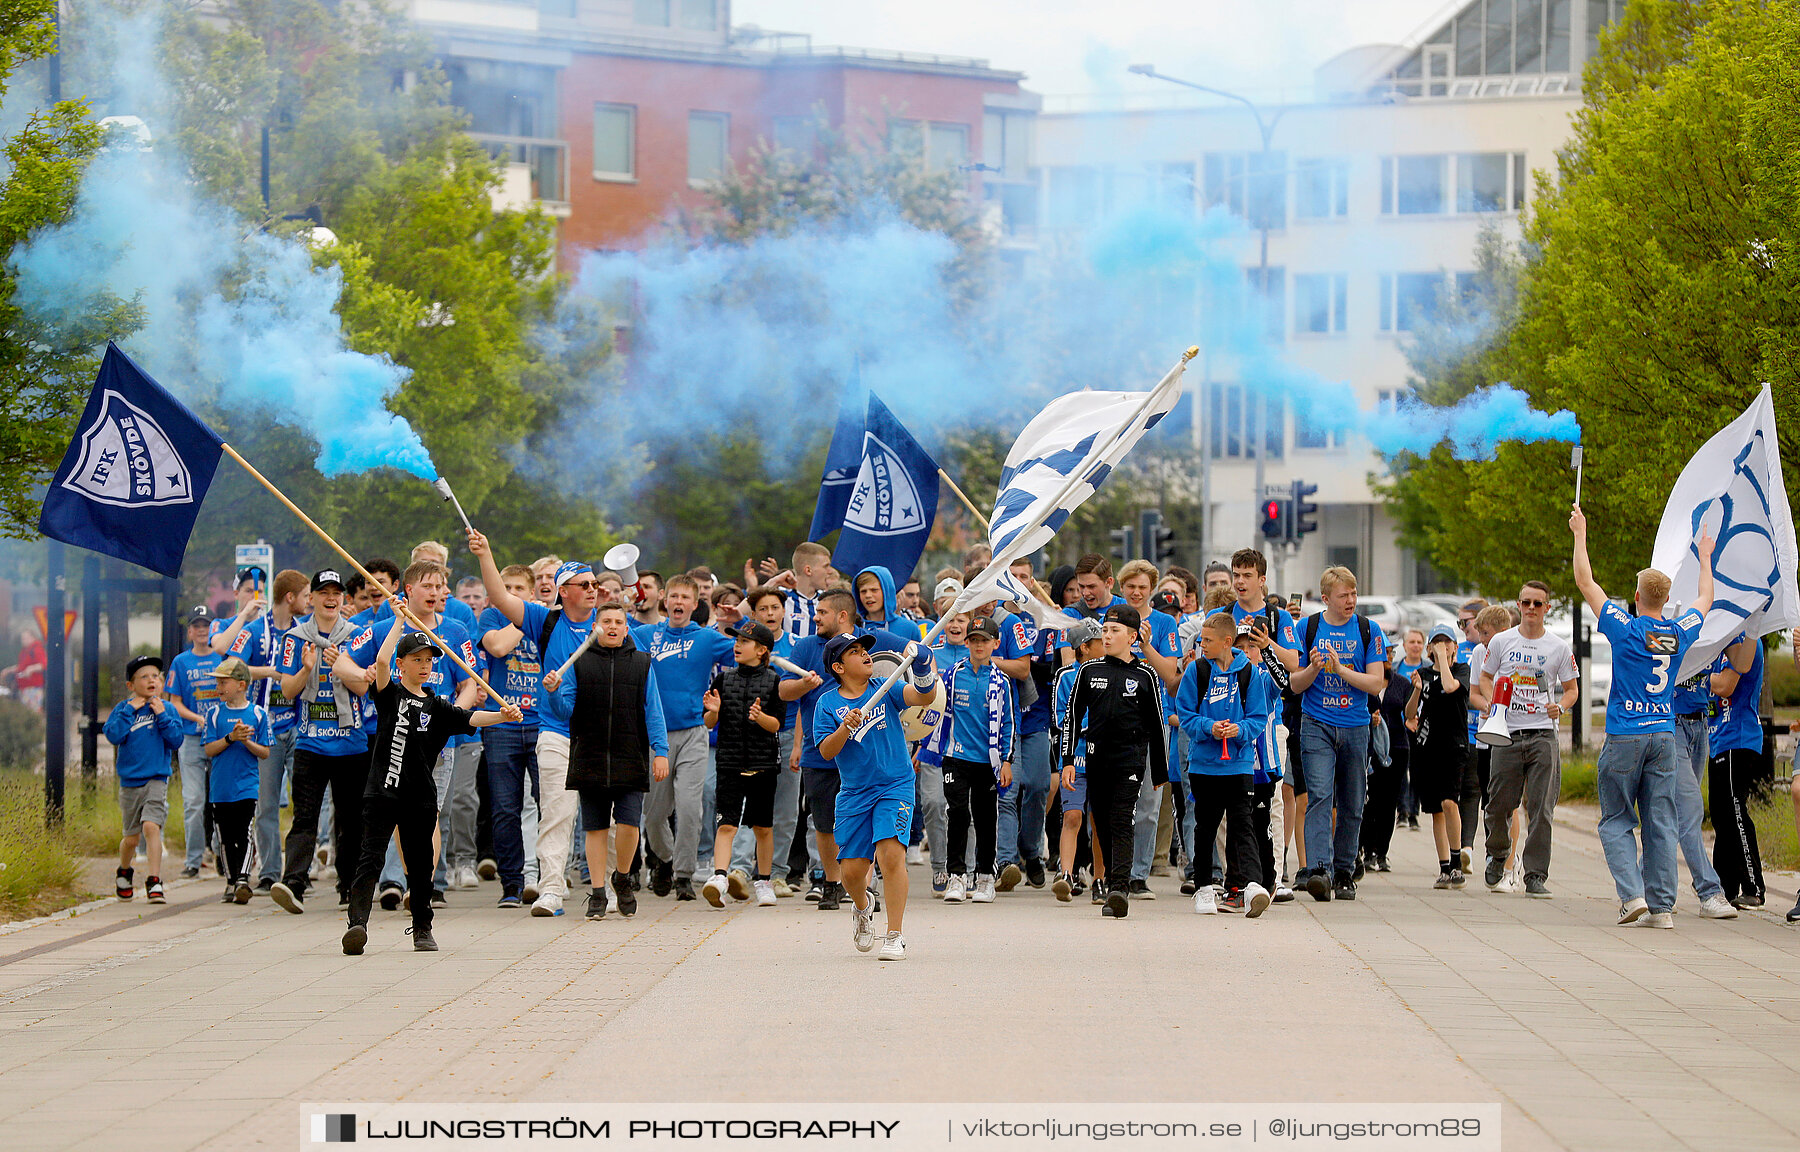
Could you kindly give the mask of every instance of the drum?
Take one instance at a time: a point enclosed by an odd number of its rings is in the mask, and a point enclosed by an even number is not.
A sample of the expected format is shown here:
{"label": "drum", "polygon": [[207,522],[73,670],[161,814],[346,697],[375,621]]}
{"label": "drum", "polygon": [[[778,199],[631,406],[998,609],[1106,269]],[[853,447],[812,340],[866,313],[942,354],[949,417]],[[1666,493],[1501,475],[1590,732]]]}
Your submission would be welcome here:
{"label": "drum", "polygon": [[[930,705],[905,708],[901,714],[902,727],[909,742],[920,742],[933,733],[940,723],[947,697],[941,676]],[[900,653],[889,651],[872,653],[874,668],[874,683],[878,684],[902,666],[903,659]]]}

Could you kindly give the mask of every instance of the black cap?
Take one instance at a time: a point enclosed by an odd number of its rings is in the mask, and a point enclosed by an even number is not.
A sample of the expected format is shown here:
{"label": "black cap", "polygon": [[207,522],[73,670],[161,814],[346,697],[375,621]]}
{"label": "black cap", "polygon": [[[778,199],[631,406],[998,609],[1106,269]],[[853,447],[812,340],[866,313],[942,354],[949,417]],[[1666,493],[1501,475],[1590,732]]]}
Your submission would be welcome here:
{"label": "black cap", "polygon": [[984,615],[973,619],[968,626],[965,637],[973,637],[980,636],[992,640],[999,640],[999,630],[992,617]]}
{"label": "black cap", "polygon": [[444,655],[443,651],[427,632],[420,631],[412,631],[403,636],[398,643],[395,654],[396,658],[403,658],[421,650],[430,650],[436,658]]}
{"label": "black cap", "polygon": [[340,592],[344,590],[344,582],[338,571],[334,569],[324,569],[314,573],[311,579],[310,588],[312,592],[318,592],[329,586],[336,586]]}
{"label": "black cap", "polygon": [[775,645],[775,638],[773,633],[766,625],[754,620],[744,620],[736,629],[732,630],[732,635],[737,638],[751,641],[762,645],[772,650]]}
{"label": "black cap", "polygon": [[873,640],[871,636],[859,636],[845,633],[832,637],[824,646],[823,660],[827,671],[835,677],[834,666],[842,660],[846,652],[853,647],[872,648]]}
{"label": "black cap", "polygon": [[254,581],[259,584],[267,584],[267,576],[261,566],[254,565],[237,568],[234,587],[240,587],[247,582]]}
{"label": "black cap", "polygon": [[136,672],[145,667],[154,667],[159,673],[164,671],[164,664],[160,656],[150,655],[144,655],[133,658],[126,664],[126,676],[128,681],[135,676]]}
{"label": "black cap", "polygon": [[1140,615],[1135,609],[1125,604],[1117,604],[1108,608],[1103,618],[1104,622],[1113,622],[1118,623],[1128,628],[1135,633],[1140,629],[1142,622]]}
{"label": "black cap", "polygon": [[210,623],[213,618],[211,611],[204,605],[195,605],[186,616],[186,622],[187,626]]}
{"label": "black cap", "polygon": [[1170,615],[1179,615],[1181,608],[1181,598],[1172,590],[1166,589],[1155,594],[1151,601],[1152,609]]}

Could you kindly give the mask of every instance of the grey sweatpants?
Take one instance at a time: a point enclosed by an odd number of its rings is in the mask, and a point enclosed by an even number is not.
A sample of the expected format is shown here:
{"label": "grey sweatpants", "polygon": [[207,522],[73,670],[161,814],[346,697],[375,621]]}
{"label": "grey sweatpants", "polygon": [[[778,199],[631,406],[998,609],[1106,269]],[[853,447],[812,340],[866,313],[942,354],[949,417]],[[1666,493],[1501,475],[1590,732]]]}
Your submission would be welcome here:
{"label": "grey sweatpants", "polygon": [[1486,855],[1493,859],[1504,859],[1511,848],[1510,821],[1522,798],[1527,810],[1527,825],[1521,860],[1523,875],[1547,878],[1551,858],[1552,818],[1560,790],[1560,753],[1555,729],[1530,729],[1514,732],[1512,745],[1491,749],[1489,795],[1486,811]]}
{"label": "grey sweatpants", "polygon": [[[652,781],[644,803],[644,832],[650,848],[660,859],[673,861],[674,876],[691,880],[696,872],[701,825],[703,792],[710,761],[707,730],[704,725],[668,732],[670,755],[670,775],[663,781]],[[677,825],[672,840],[667,821],[672,812]],[[709,837],[713,830],[704,830]]]}

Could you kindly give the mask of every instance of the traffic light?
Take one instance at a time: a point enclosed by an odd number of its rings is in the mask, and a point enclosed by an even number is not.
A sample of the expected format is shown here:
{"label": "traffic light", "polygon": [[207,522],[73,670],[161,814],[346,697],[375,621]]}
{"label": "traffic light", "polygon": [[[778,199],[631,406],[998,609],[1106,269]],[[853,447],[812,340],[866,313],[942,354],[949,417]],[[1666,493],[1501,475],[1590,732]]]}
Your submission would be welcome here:
{"label": "traffic light", "polygon": [[1307,498],[1318,492],[1318,485],[1309,485],[1297,479],[1292,482],[1291,513],[1292,518],[1291,536],[1296,542],[1319,528],[1315,517],[1320,507],[1315,503],[1309,502]]}
{"label": "traffic light", "polygon": [[1165,526],[1163,516],[1159,509],[1145,509],[1140,514],[1139,537],[1145,557],[1160,568],[1174,557],[1173,531]]}
{"label": "traffic light", "polygon": [[1290,505],[1287,499],[1276,497],[1266,497],[1262,503],[1262,518],[1261,533],[1264,538],[1273,541],[1285,541],[1290,538]]}
{"label": "traffic light", "polygon": [[1114,528],[1109,533],[1113,543],[1112,555],[1123,563],[1136,558],[1135,531],[1130,525]]}

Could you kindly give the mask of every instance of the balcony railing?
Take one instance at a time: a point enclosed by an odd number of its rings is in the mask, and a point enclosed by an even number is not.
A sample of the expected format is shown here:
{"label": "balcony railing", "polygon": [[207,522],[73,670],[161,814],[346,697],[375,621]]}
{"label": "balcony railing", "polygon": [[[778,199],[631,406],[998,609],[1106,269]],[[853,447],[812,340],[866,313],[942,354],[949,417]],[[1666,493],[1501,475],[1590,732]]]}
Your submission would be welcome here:
{"label": "balcony railing", "polygon": [[568,143],[561,140],[479,133],[471,133],[472,137],[486,147],[490,154],[507,165],[507,179],[500,198],[506,207],[524,207],[517,200],[534,201],[554,215],[568,215],[570,199],[568,163]]}

